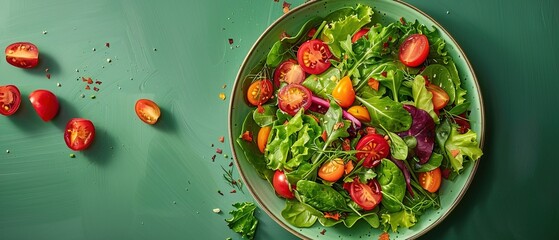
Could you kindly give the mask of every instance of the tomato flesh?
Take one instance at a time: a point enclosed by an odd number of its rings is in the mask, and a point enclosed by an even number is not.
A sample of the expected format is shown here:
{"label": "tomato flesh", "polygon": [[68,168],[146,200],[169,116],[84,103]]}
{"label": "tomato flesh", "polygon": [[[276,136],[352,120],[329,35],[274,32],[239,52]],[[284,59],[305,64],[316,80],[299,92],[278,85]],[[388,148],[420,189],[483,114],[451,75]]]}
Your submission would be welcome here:
{"label": "tomato flesh", "polygon": [[426,190],[432,193],[435,193],[440,187],[442,179],[442,173],[440,167],[433,170],[426,172],[420,172],[418,175],[420,186]]}
{"label": "tomato flesh", "polygon": [[299,84],[290,84],[285,86],[279,91],[278,96],[278,104],[280,109],[288,114],[293,116],[302,109],[307,109],[311,106],[312,100],[312,94],[310,90],[303,86]]}
{"label": "tomato flesh", "polygon": [[297,59],[299,64],[306,73],[313,74],[319,74],[323,72],[330,67],[331,64],[330,59],[332,55],[327,44],[320,40],[314,39],[315,40],[310,40],[302,44],[299,48],[297,52]]}
{"label": "tomato flesh", "polygon": [[372,168],[378,165],[382,159],[387,157],[389,153],[390,149],[388,143],[384,138],[384,137],[378,134],[367,134],[358,141],[356,148],[359,152],[355,155],[358,160],[363,161],[363,166],[367,168]]}
{"label": "tomato flesh", "polygon": [[274,72],[274,84],[278,89],[282,81],[289,84],[296,83],[300,84],[304,81],[306,77],[305,73],[300,65],[293,59],[289,59],[281,64]]}
{"label": "tomato flesh", "polygon": [[248,89],[247,94],[247,98],[250,104],[254,105],[255,106],[260,106],[265,103],[272,97],[273,91],[273,87],[271,81],[268,79],[260,79],[262,80],[257,80],[252,83],[251,84]]}
{"label": "tomato flesh", "polygon": [[347,108],[351,106],[355,100],[355,92],[353,87],[352,82],[349,76],[345,76],[340,80],[334,88],[332,92],[332,95],[339,105],[343,108]]}
{"label": "tomato flesh", "polygon": [[400,47],[399,52],[399,58],[401,62],[405,65],[409,67],[416,67],[420,65],[427,59],[429,52],[429,44],[428,40],[426,36],[422,34],[412,34],[405,40]]}
{"label": "tomato flesh", "polygon": [[284,198],[290,199],[294,198],[294,195],[290,188],[290,185],[283,171],[279,170],[276,170],[274,174],[273,180],[272,183],[276,193],[280,196]]}
{"label": "tomato flesh", "polygon": [[267,144],[268,138],[271,131],[271,126],[264,126],[259,130],[257,138],[257,144],[259,149],[261,153],[263,153],[265,152],[265,148]]}
{"label": "tomato flesh", "polygon": [[32,92],[29,96],[30,101],[33,107],[41,119],[46,122],[54,118],[57,114],[59,110],[59,103],[57,97],[51,92],[47,90],[41,90],[36,90]]}
{"label": "tomato flesh", "polygon": [[32,68],[38,65],[39,57],[38,59],[39,53],[38,48],[34,44],[27,42],[18,42],[9,45],[5,50],[6,60],[8,63],[16,67],[23,68]]}
{"label": "tomato flesh", "polygon": [[325,162],[319,169],[318,174],[319,177],[326,181],[333,182],[337,181],[338,180],[342,177],[344,173],[345,167],[344,161],[340,158],[336,158],[336,159],[329,161]]}
{"label": "tomato flesh", "polygon": [[159,107],[156,103],[151,100],[147,99],[140,99],[136,102],[135,107],[135,111],[138,117],[144,122],[151,125],[155,124],[157,122],[161,115],[161,111]]}
{"label": "tomato flesh", "polygon": [[448,94],[447,94],[445,90],[438,86],[431,83],[429,83],[426,87],[428,91],[430,91],[432,95],[432,99],[434,110],[437,111],[443,108],[448,104],[450,99]]}
{"label": "tomato flesh", "polygon": [[346,111],[349,113],[353,116],[359,120],[363,122],[370,122],[371,120],[370,115],[366,107],[362,106],[352,106]]}
{"label": "tomato flesh", "polygon": [[74,118],[70,119],[66,126],[65,130],[64,137],[66,143],[69,148],[76,151],[80,151],[86,149],[90,146],[93,141],[95,137],[95,128],[93,124],[90,120],[81,118]]}
{"label": "tomato flesh", "polygon": [[7,116],[13,115],[19,108],[19,107],[21,103],[21,95],[19,90],[16,86],[12,85],[8,85],[4,86],[0,86],[0,114]]}
{"label": "tomato flesh", "polygon": [[352,43],[354,43],[369,32],[369,29],[368,28],[365,28],[361,29],[352,36]]}
{"label": "tomato flesh", "polygon": [[349,191],[350,196],[353,201],[362,208],[367,211],[373,209],[381,202],[382,198],[381,188],[380,185],[376,179],[371,180],[366,184],[360,182],[359,178],[355,178],[353,182],[349,184],[349,188],[347,185],[343,187]]}

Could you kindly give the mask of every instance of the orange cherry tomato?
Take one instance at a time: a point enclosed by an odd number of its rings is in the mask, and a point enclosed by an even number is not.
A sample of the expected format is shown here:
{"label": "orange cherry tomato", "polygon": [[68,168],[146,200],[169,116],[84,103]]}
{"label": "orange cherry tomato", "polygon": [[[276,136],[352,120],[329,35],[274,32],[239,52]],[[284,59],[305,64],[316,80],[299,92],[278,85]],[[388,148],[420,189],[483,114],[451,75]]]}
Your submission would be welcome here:
{"label": "orange cherry tomato", "polygon": [[6,60],[8,63],[16,67],[23,68],[32,68],[38,65],[39,57],[39,51],[37,47],[33,44],[28,42],[18,42],[9,45],[5,50]]}
{"label": "orange cherry tomato", "polygon": [[268,79],[260,79],[262,80],[257,80],[252,83],[249,87],[247,93],[247,98],[250,104],[254,105],[255,106],[259,106],[263,104],[269,100],[272,96],[273,92],[273,87],[271,81]]}
{"label": "orange cherry tomato", "polygon": [[268,138],[271,130],[271,126],[264,126],[259,130],[257,138],[257,144],[260,151],[260,152],[264,153],[266,145],[267,145]]}
{"label": "orange cherry tomato", "polygon": [[148,124],[152,125],[156,123],[160,117],[161,113],[159,106],[154,102],[148,99],[141,99],[136,102],[135,107],[135,111],[138,117],[144,122]]}
{"label": "orange cherry tomato", "polygon": [[371,119],[368,111],[366,107],[360,106],[352,106],[346,111],[359,120],[365,122],[370,122]]}
{"label": "orange cherry tomato", "polygon": [[353,163],[352,161],[348,161],[345,165],[344,169],[345,175],[347,175],[353,171],[354,167]]}
{"label": "orange cherry tomato", "polygon": [[326,162],[322,164],[323,165],[319,168],[318,175],[319,177],[326,181],[333,182],[337,181],[338,180],[343,176],[345,168],[344,161],[340,158],[336,158],[334,159]]}
{"label": "orange cherry tomato", "polygon": [[426,172],[421,172],[418,174],[419,182],[420,186],[426,190],[432,193],[437,192],[440,187],[442,179],[442,174],[440,168],[440,167],[433,170]]}
{"label": "orange cherry tomato", "polygon": [[447,94],[445,90],[438,86],[431,83],[429,83],[426,87],[428,91],[430,91],[431,92],[433,97],[432,100],[435,112],[445,107],[448,103],[450,99],[448,94]]}
{"label": "orange cherry tomato", "polygon": [[355,99],[355,93],[351,80],[349,76],[345,76],[340,80],[334,88],[332,94],[334,98],[342,108],[346,108],[350,107],[353,103]]}

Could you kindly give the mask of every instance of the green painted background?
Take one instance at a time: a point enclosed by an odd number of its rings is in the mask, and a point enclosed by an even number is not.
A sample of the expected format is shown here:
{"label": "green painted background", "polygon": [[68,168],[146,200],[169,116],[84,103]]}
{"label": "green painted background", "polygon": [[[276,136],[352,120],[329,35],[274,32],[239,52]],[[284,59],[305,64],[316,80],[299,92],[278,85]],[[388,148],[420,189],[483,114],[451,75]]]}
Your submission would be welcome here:
{"label": "green painted background", "polygon": [[[221,176],[232,161],[228,138],[221,144],[219,136],[227,136],[228,99],[220,100],[219,93],[229,96],[238,68],[252,44],[264,29],[282,14],[282,1],[264,0],[178,1],[40,0],[0,0],[0,47],[18,41],[32,41],[41,50],[41,64],[33,70],[21,70],[0,61],[0,85],[16,84],[25,97],[20,110],[12,117],[0,116],[0,239],[199,239],[241,238],[224,223],[234,202],[253,200],[248,192],[229,193],[232,189]],[[444,222],[422,238],[427,239],[559,239],[559,210],[556,206],[559,199],[556,174],[559,164],[557,159],[558,111],[555,91],[559,88],[559,2],[552,0],[528,1],[507,1],[413,0],[408,2],[430,15],[450,32],[466,53],[476,72],[485,102],[486,116],[485,152],[472,185],[459,205]],[[90,118],[97,127],[97,139],[90,149],[71,158],[62,137],[65,122],[72,117]],[[52,122],[42,122],[26,99],[34,89],[49,89],[59,97],[62,110]],[[136,118],[133,107],[138,98],[150,98],[161,106],[164,115],[156,126],[148,126]],[[256,239],[294,239],[260,210],[256,216],[261,220]],[[81,77],[102,81],[98,92],[86,89]],[[221,208],[222,214],[212,213],[213,208]],[[304,1],[289,1],[295,7]],[[223,149],[223,154],[215,154],[218,148]],[[52,79],[46,79],[46,67]]]}

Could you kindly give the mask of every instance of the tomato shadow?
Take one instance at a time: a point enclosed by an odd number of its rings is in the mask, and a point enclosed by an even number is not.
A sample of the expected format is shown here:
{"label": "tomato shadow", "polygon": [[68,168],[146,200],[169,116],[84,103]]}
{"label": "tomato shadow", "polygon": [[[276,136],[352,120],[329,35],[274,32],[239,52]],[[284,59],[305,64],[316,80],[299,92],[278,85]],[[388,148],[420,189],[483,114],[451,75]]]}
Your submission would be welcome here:
{"label": "tomato shadow", "polygon": [[49,53],[45,53],[41,52],[39,56],[39,62],[37,66],[30,71],[29,72],[35,75],[47,76],[49,74],[54,76],[61,72],[60,66],[56,60]]}
{"label": "tomato shadow", "polygon": [[115,148],[116,141],[109,132],[108,130],[102,128],[96,127],[95,132],[96,133],[95,138],[92,144],[89,148],[83,151],[83,155],[92,163],[101,166],[107,166],[111,161],[116,153]]}
{"label": "tomato shadow", "polygon": [[168,132],[175,132],[177,129],[177,120],[171,112],[165,108],[160,107],[161,115],[161,116],[158,121],[154,126],[156,128],[161,131]]}
{"label": "tomato shadow", "polygon": [[16,113],[15,113],[7,118],[13,123],[13,125],[22,131],[30,134],[35,132],[39,129],[45,127],[44,124],[53,124],[48,122],[44,122],[37,114],[33,108],[30,104],[24,104],[24,99],[22,99],[22,103]]}
{"label": "tomato shadow", "polygon": [[73,104],[65,99],[61,98],[58,98],[59,104],[60,106],[59,111],[56,117],[52,120],[58,128],[64,130],[68,121],[72,118],[80,117],[79,112],[76,108],[75,108]]}

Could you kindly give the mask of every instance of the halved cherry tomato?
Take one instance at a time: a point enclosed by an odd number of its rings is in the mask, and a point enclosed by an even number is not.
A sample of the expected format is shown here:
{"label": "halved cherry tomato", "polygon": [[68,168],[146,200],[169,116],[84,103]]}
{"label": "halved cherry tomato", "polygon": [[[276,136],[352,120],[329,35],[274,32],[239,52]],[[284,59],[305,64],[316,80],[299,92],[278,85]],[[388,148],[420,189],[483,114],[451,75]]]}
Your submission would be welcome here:
{"label": "halved cherry tomato", "polygon": [[247,98],[250,103],[255,106],[259,106],[263,104],[269,100],[272,96],[273,92],[273,87],[271,81],[268,79],[260,79],[262,80],[257,80],[252,83],[249,87],[247,93]]}
{"label": "halved cherry tomato", "polygon": [[355,156],[359,161],[364,161],[362,165],[367,168],[371,168],[377,166],[383,158],[387,157],[389,153],[390,148],[387,142],[384,137],[378,134],[368,134],[361,138],[358,142],[356,148],[358,151]]}
{"label": "halved cherry tomato", "polygon": [[351,41],[352,39],[352,43],[354,43],[362,37],[368,33],[369,29],[367,28],[363,28],[361,29],[353,35]]}
{"label": "halved cherry tomato", "polygon": [[275,192],[279,195],[284,198],[290,199],[294,198],[294,195],[290,188],[290,185],[283,171],[279,170],[276,170],[274,174],[273,181],[272,181]]}
{"label": "halved cherry tomato", "polygon": [[93,141],[95,137],[95,128],[93,124],[90,120],[81,118],[73,118],[68,121],[65,129],[64,138],[66,143],[69,148],[76,151],[80,151],[85,149],[89,147]]}
{"label": "halved cherry tomato", "polygon": [[151,100],[147,99],[140,99],[136,102],[135,107],[135,111],[138,117],[144,122],[151,125],[155,124],[157,122],[161,115],[161,111],[159,107],[156,103]]}
{"label": "halved cherry tomato", "polygon": [[376,179],[371,180],[366,184],[360,182],[359,178],[355,178],[354,181],[349,184],[349,186],[345,185],[344,184],[344,188],[349,191],[350,196],[353,201],[362,208],[367,211],[373,209],[381,202],[382,198],[381,188],[380,185]]}
{"label": "halved cherry tomato", "polygon": [[293,59],[289,59],[278,66],[274,72],[274,84],[276,87],[280,87],[281,82],[285,82],[289,84],[296,83],[300,84],[304,81],[306,77],[305,73],[300,65]]}
{"label": "halved cherry tomato", "polygon": [[347,108],[351,106],[353,103],[355,99],[355,93],[351,80],[349,76],[345,76],[340,80],[334,88],[332,92],[332,96],[336,99],[338,104],[343,108]]}
{"label": "halved cherry tomato", "polygon": [[0,86],[0,114],[7,116],[9,116],[15,113],[18,109],[20,105],[21,101],[21,95],[19,90],[16,86],[12,85],[7,85],[5,86]]}
{"label": "halved cherry tomato", "polygon": [[399,52],[399,58],[401,62],[405,65],[409,67],[416,67],[420,65],[427,59],[429,52],[429,44],[428,40],[426,36],[422,34],[412,34],[405,40],[400,47]]}
{"label": "halved cherry tomato", "polygon": [[271,126],[264,126],[259,130],[257,138],[257,144],[259,149],[261,153],[264,153],[266,145],[267,145],[268,138],[271,130]]}
{"label": "halved cherry tomato", "polygon": [[448,94],[447,94],[445,90],[438,86],[431,83],[429,83],[426,87],[428,91],[432,92],[432,99],[434,110],[437,111],[445,107],[448,103],[450,99]]}
{"label": "halved cherry tomato", "polygon": [[432,193],[437,192],[440,187],[442,179],[442,174],[440,168],[441,167],[439,167],[435,169],[427,172],[421,172],[418,174],[419,182],[422,188]]}
{"label": "halved cherry tomato", "polygon": [[341,158],[336,158],[334,159],[326,162],[322,164],[318,171],[318,176],[324,180],[330,182],[334,182],[338,180],[343,176],[345,167],[344,162]]}
{"label": "halved cherry tomato", "polygon": [[320,40],[316,39],[307,41],[300,46],[297,52],[297,59],[299,64],[303,69],[306,72],[310,74],[319,74],[323,72],[330,67],[331,64],[330,59],[332,55],[327,44]]}
{"label": "halved cherry tomato", "polygon": [[34,44],[27,42],[18,42],[9,45],[5,50],[6,60],[8,63],[16,67],[23,68],[33,68],[38,64],[39,58],[38,59],[39,53],[38,48]]}
{"label": "halved cherry tomato", "polygon": [[51,92],[47,90],[34,90],[29,96],[30,101],[33,107],[42,120],[46,122],[51,120],[57,115],[59,108],[59,103],[57,97]]}
{"label": "halved cherry tomato", "polygon": [[347,111],[349,113],[353,116],[359,120],[363,122],[370,122],[371,119],[368,111],[367,108],[362,106],[357,105],[349,108]]}
{"label": "halved cherry tomato", "polygon": [[348,161],[345,165],[344,167],[344,171],[345,175],[347,175],[353,171],[354,167],[353,163],[352,161]]}
{"label": "halved cherry tomato", "polygon": [[312,100],[312,94],[310,90],[303,86],[299,84],[290,84],[285,86],[279,91],[278,96],[278,104],[280,109],[285,112],[293,116],[301,109],[307,109],[311,106]]}

